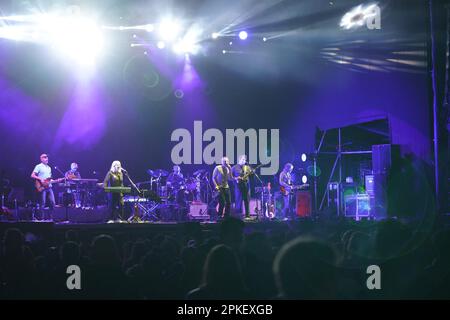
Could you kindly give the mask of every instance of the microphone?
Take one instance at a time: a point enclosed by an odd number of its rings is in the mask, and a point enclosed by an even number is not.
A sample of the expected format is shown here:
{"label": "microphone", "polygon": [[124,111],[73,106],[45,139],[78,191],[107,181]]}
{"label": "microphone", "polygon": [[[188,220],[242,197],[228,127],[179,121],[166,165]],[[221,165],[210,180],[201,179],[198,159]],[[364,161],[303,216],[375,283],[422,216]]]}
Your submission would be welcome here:
{"label": "microphone", "polygon": [[127,170],[123,168],[121,168],[122,171],[127,172]]}

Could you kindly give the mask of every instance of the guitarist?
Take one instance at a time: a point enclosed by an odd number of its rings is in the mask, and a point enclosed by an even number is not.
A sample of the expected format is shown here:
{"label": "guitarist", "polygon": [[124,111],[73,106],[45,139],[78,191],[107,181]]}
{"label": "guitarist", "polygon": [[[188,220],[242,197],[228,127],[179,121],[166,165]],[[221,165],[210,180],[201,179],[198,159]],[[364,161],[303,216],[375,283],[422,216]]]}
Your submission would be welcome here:
{"label": "guitarist", "polygon": [[242,211],[242,201],[244,201],[245,213],[245,218],[248,219],[250,218],[249,202],[249,193],[250,188],[249,181],[249,175],[253,172],[248,164],[247,166],[247,159],[245,155],[241,155],[237,164],[232,167],[232,174],[234,178],[235,184],[235,206],[236,212],[240,214]]}
{"label": "guitarist", "polygon": [[292,179],[291,174],[293,170],[294,166],[290,163],[286,163],[282,171],[279,176],[279,182],[280,188],[284,189],[285,191],[286,192],[282,192],[284,204],[282,212],[282,217],[280,217],[284,220],[287,220],[290,215],[291,211],[290,209],[291,199]]}
{"label": "guitarist", "polygon": [[[41,163],[35,166],[34,170],[31,174],[31,178],[32,178],[39,182],[41,186],[46,185],[47,181],[51,179],[52,175],[52,171],[50,166],[48,164],[49,160],[47,154],[41,154],[40,159]],[[51,183],[49,183],[48,186],[41,191],[41,208],[44,208],[46,203],[47,197],[48,196],[50,204],[49,206],[52,210],[55,205],[55,199]]]}
{"label": "guitarist", "polygon": [[228,217],[230,215],[231,203],[231,195],[229,187],[228,180],[232,180],[231,166],[230,168],[229,160],[226,156],[221,159],[221,165],[217,165],[214,170],[212,175],[212,179],[215,187],[219,194],[218,196],[219,200],[219,209],[218,216],[222,218]]}

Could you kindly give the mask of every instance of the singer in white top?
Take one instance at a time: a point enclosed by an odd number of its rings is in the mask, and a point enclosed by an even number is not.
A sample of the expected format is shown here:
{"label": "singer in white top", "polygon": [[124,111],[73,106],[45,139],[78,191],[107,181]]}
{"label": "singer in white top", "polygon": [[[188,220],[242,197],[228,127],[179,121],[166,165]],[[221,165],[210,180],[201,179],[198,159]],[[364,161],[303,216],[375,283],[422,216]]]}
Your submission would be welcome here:
{"label": "singer in white top", "polygon": [[[43,186],[46,180],[50,180],[52,176],[52,170],[48,163],[49,161],[47,154],[41,154],[40,159],[41,163],[35,166],[35,167],[31,174],[31,178],[39,181]],[[41,191],[41,208],[45,208],[47,196],[49,200],[49,206],[51,210],[55,205],[55,199],[51,183],[49,183],[48,186]]]}

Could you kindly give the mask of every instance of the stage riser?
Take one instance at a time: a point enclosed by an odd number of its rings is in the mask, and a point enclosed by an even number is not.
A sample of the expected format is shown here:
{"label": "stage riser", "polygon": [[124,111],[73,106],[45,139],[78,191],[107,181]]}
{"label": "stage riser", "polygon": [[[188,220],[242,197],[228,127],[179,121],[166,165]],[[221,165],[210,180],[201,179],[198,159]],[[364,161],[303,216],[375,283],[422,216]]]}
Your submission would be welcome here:
{"label": "stage riser", "polygon": [[[40,210],[36,210],[34,214],[35,218],[39,220],[45,219],[47,220],[51,218],[55,222],[60,222],[67,221],[73,223],[101,223],[106,221],[110,219],[111,213],[106,207],[102,207],[91,209],[72,208],[56,207],[52,211],[47,209]],[[13,214],[9,220],[32,221],[33,217],[33,210],[30,208],[19,208],[17,215],[13,209],[12,212]]]}

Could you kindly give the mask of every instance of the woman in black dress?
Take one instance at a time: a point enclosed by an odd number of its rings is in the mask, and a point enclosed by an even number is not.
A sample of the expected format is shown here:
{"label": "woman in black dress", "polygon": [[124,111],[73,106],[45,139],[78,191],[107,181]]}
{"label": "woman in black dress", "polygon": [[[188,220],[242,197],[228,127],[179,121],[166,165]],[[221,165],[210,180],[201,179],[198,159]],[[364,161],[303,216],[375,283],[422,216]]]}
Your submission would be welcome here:
{"label": "woman in black dress", "polygon": [[[111,168],[108,172],[104,180],[103,185],[105,187],[123,187],[123,174],[121,165],[120,161],[113,161]],[[111,192],[109,195],[109,204],[111,209],[112,215],[112,220],[120,222],[123,218],[123,208],[124,204],[123,193],[119,193]]]}

